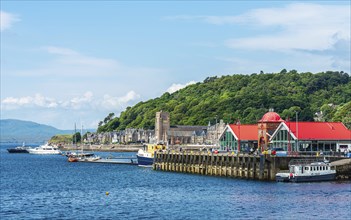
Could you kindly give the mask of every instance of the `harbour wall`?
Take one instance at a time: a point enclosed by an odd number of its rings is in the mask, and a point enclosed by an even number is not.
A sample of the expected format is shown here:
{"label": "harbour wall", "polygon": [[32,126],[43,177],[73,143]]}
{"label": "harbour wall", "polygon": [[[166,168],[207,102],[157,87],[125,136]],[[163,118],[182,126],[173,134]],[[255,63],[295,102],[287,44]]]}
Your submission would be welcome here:
{"label": "harbour wall", "polygon": [[[275,174],[281,171],[287,171],[290,160],[295,159],[302,159],[323,160],[323,157],[303,156],[304,157],[295,156],[281,157],[269,155],[257,155],[239,154],[223,153],[215,154],[203,152],[172,152],[155,152],[153,169],[163,171],[178,172],[204,175],[229,177],[267,181],[275,181]],[[351,166],[350,164],[336,167],[338,175],[338,169],[343,168],[342,175],[337,176],[338,179],[351,179]],[[330,162],[340,160],[340,158],[331,156],[327,158]]]}

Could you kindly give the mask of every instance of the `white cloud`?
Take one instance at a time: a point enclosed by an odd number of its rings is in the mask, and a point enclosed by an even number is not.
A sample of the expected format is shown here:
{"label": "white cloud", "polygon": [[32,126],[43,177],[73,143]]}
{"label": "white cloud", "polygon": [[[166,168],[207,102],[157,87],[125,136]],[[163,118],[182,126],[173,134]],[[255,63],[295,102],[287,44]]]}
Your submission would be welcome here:
{"label": "white cloud", "polygon": [[129,91],[125,96],[119,97],[113,97],[107,94],[104,95],[102,100],[100,104],[100,107],[105,109],[108,110],[116,110],[120,111],[122,110],[132,103],[140,98],[140,95],[136,93],[133,91]]}
{"label": "white cloud", "polygon": [[294,3],[283,7],[275,8],[265,8],[255,9],[241,15],[229,16],[193,16],[183,15],[168,17],[166,19],[181,20],[199,20],[210,24],[219,25],[231,24],[232,25],[242,25],[254,27],[256,31],[261,31],[259,35],[252,37],[234,38],[226,41],[226,45],[231,48],[258,50],[274,50],[279,51],[299,49],[306,50],[326,50],[332,48],[335,42],[335,36],[340,40],[346,40],[350,41],[350,10],[349,5],[322,5],[307,3]]}
{"label": "white cloud", "polygon": [[88,91],[83,94],[73,97],[69,97],[65,100],[57,100],[43,96],[44,95],[37,94],[33,96],[17,97],[10,97],[4,98],[1,102],[1,110],[2,118],[18,118],[19,114],[21,120],[27,120],[50,125],[63,129],[72,129],[74,122],[83,121],[85,127],[95,128],[100,120],[104,118],[108,113],[113,112],[118,115],[128,106],[130,106],[136,103],[141,96],[134,91],[130,91],[124,95],[120,96],[113,96],[106,94],[105,95],[96,97],[92,92]]}
{"label": "white cloud", "polygon": [[63,101],[61,105],[63,108],[70,109],[74,109],[76,110],[90,108],[93,101],[93,93],[89,91],[83,94],[83,96],[74,97],[68,101]]}
{"label": "white cloud", "polygon": [[[49,46],[47,47],[43,47],[44,50],[51,54],[60,56],[55,59],[55,62],[62,64],[69,68],[73,68],[77,67],[85,69],[87,68],[105,68],[105,70],[107,70],[111,71],[116,70],[120,68],[120,64],[116,61],[112,59],[100,58],[88,56],[82,54],[74,50],[67,48],[57,47],[53,46]],[[103,73],[104,69],[102,69],[101,73],[102,71]]]}
{"label": "white cloud", "polygon": [[248,13],[236,17],[236,20],[241,20],[241,22],[261,28],[276,28],[268,34],[261,34],[255,37],[241,38],[235,38],[227,41],[227,45],[232,48],[250,49],[257,50],[257,49],[282,51],[289,50],[326,50],[332,48],[336,40],[350,40],[350,12],[348,6],[336,6],[328,5],[306,4],[298,3],[300,4],[291,4],[283,8],[275,8],[259,9],[253,10]]}
{"label": "white cloud", "polygon": [[42,96],[41,94],[35,94],[35,96],[33,97],[29,96],[17,98],[12,97],[8,97],[6,98],[1,102],[2,108],[7,110],[16,109],[22,107],[34,107],[51,108],[55,108],[59,105],[58,104],[54,99]]}
{"label": "white cloud", "polygon": [[43,61],[40,66],[32,68],[33,69],[19,70],[9,74],[13,75],[31,77],[36,77],[53,76],[62,78],[66,81],[67,77],[83,77],[82,80],[86,77],[116,77],[120,80],[119,76],[123,78],[130,78],[137,76],[134,80],[135,81],[144,77],[146,78],[152,74],[164,74],[167,70],[149,67],[133,67],[124,65],[114,59],[94,57],[85,55],[77,51],[68,48],[52,46],[48,46],[46,47],[40,47],[41,51],[46,51],[45,55],[49,54],[53,56],[46,56],[48,60]]}
{"label": "white cloud", "polygon": [[77,96],[72,98],[68,100],[63,100],[59,101],[52,98],[46,97],[40,94],[37,94],[33,96],[29,96],[16,98],[12,97],[8,97],[2,100],[1,104],[1,108],[5,110],[10,110],[22,108],[52,108],[68,110],[89,110],[93,109],[97,110],[101,109],[113,111],[114,110],[118,111],[122,110],[129,105],[133,103],[140,98],[140,95],[133,91],[129,91],[126,95],[119,97],[114,97],[106,94],[101,98],[95,98],[92,92],[88,91],[81,96]]}
{"label": "white cloud", "polygon": [[170,86],[167,90],[167,92],[171,93],[171,94],[179,90],[184,88],[189,85],[195,84],[197,82],[193,81],[191,81],[185,84],[175,84],[175,83]]}
{"label": "white cloud", "polygon": [[[310,3],[293,3],[282,7],[254,9],[242,14],[230,16],[190,16],[184,15],[169,17],[167,19],[180,20],[190,20],[201,21],[215,25],[223,25],[242,26],[241,33],[243,37],[229,38],[223,43],[228,47],[240,51],[259,51],[280,54],[280,57],[285,56],[293,56],[300,57],[296,63],[306,62],[301,57],[310,56],[310,62],[319,63],[323,66],[327,63],[326,69],[349,70],[350,66],[351,16],[349,5],[322,5]],[[249,29],[249,32],[244,31]]]}
{"label": "white cloud", "polygon": [[2,11],[0,11],[0,28],[1,32],[7,29],[11,28],[14,23],[20,21],[19,16],[17,15]]}

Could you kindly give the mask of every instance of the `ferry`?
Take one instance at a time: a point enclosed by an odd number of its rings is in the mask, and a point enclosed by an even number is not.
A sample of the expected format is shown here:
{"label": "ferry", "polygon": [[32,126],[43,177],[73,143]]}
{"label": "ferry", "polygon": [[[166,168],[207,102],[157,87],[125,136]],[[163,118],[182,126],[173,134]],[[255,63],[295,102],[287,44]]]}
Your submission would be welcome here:
{"label": "ferry", "polygon": [[147,167],[152,167],[154,160],[154,155],[155,151],[161,151],[166,149],[166,146],[162,144],[145,144],[144,146],[143,144],[143,149],[139,149],[138,153],[137,154],[138,166]]}
{"label": "ferry", "polygon": [[331,181],[336,179],[336,172],[335,168],[330,165],[329,161],[324,160],[319,162],[313,162],[306,160],[292,160],[289,164],[289,172],[282,172],[276,174],[276,182],[306,182],[327,181]]}

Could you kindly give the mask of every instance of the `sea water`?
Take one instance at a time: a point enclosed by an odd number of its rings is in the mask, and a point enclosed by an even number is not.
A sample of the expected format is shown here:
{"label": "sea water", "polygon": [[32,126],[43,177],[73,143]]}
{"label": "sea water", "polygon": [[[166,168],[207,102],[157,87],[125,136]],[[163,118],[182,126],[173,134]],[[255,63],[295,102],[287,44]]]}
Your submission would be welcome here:
{"label": "sea water", "polygon": [[[66,157],[58,155],[9,154],[6,150],[9,146],[1,145],[0,150],[1,161],[0,206],[0,219],[7,219],[304,219],[351,219],[351,182],[287,183],[266,182],[219,177],[157,171],[132,165],[84,163],[69,163]],[[115,155],[135,156],[135,153],[112,153]]]}

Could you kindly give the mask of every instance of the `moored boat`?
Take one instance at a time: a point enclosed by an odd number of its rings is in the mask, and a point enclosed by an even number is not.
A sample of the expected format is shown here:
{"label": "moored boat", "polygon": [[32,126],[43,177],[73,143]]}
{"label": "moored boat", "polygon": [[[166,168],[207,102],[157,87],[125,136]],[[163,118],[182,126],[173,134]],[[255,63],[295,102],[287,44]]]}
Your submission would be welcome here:
{"label": "moored boat", "polygon": [[312,162],[308,160],[292,160],[289,164],[289,172],[282,172],[276,174],[276,181],[281,182],[306,182],[327,181],[331,181],[336,179],[336,171],[334,167],[330,165],[329,161],[316,161]]}
{"label": "moored boat", "polygon": [[28,149],[28,152],[31,154],[40,154],[44,155],[49,154],[61,154],[61,152],[58,148],[51,145],[47,143],[45,144],[35,148]]}
{"label": "moored boat", "polygon": [[10,153],[29,153],[28,149],[30,149],[30,147],[26,147],[24,142],[22,146],[18,146],[14,148],[10,148],[6,150]]}
{"label": "moored boat", "polygon": [[162,144],[145,144],[143,147],[143,149],[139,149],[137,156],[138,166],[149,167],[150,167],[153,165],[154,159],[154,153],[155,151],[164,150],[166,149],[166,146]]}
{"label": "moored boat", "polygon": [[68,161],[71,162],[78,162],[78,158],[74,156],[70,156],[69,158],[68,156]]}
{"label": "moored boat", "polygon": [[78,152],[66,152],[66,154],[64,154],[68,157],[68,161],[71,162],[85,162],[94,161],[100,159],[101,159],[101,157],[94,154],[95,153],[80,151],[76,151]]}
{"label": "moored boat", "polygon": [[78,162],[91,162],[96,161],[101,159],[101,157],[97,155],[93,154],[89,154],[85,155],[82,156],[78,157],[77,156]]}

